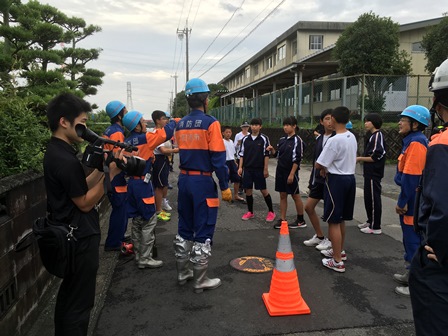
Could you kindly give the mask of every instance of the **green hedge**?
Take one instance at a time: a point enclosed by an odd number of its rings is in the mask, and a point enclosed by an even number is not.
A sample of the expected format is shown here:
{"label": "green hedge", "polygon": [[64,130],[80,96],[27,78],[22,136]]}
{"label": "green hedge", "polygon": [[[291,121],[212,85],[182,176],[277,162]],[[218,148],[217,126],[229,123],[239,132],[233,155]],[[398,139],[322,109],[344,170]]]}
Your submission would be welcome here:
{"label": "green hedge", "polygon": [[44,149],[50,137],[50,133],[44,120],[28,108],[26,102],[22,99],[16,97],[10,98],[0,97],[0,178],[33,169],[41,172]]}

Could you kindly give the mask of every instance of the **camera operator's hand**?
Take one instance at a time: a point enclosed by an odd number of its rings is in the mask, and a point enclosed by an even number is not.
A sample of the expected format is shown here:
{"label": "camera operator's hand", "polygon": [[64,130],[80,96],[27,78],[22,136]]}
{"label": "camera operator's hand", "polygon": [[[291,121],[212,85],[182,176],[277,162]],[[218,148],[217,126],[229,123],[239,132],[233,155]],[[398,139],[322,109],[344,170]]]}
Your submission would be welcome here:
{"label": "camera operator's hand", "polygon": [[[109,164],[109,168],[110,180],[112,180],[115,176],[121,172],[121,170],[117,165],[115,161],[113,161]],[[124,156],[125,149],[121,149],[118,151],[113,152],[113,154],[114,158],[123,161],[125,164],[127,161],[126,156]],[[106,161],[107,154],[105,154],[105,159]]]}

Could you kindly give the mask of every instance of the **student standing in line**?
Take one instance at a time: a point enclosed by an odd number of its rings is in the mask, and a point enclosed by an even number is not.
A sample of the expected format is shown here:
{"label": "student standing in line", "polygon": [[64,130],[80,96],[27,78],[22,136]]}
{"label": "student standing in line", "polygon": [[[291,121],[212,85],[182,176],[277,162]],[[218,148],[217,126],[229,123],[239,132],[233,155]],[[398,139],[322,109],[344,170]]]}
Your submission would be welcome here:
{"label": "student standing in line", "polygon": [[333,109],[331,116],[336,134],[329,138],[315,164],[316,169],[321,169],[321,176],[324,176],[326,180],[324,192],[324,221],[328,221],[329,231],[329,235],[332,245],[331,249],[320,251],[326,258],[322,259],[322,265],[337,272],[345,272],[345,266],[344,262],[347,258],[344,250],[345,234],[345,221],[353,219],[356,188],[355,178],[355,174],[357,150],[357,142],[355,136],[351,132],[346,129],[346,125],[349,120],[349,111],[347,107],[343,106]]}
{"label": "student standing in line", "polygon": [[396,212],[399,216],[400,223],[403,235],[403,244],[405,251],[404,256],[406,271],[402,274],[394,274],[393,279],[402,286],[395,287],[395,293],[405,296],[409,296],[408,277],[409,279],[409,266],[414,255],[420,246],[421,240],[421,236],[415,232],[413,225],[414,223],[414,204],[416,195],[416,191],[425,165],[428,141],[423,132],[430,122],[430,113],[426,107],[418,105],[410,105],[400,114],[399,129],[399,134],[404,136],[402,149],[398,158],[397,171],[393,181],[401,188],[396,207]]}
{"label": "student standing in line", "polygon": [[[152,168],[152,180],[155,191],[155,199],[157,220],[165,222],[170,220],[171,215],[168,211],[172,209],[167,200],[168,184],[168,178],[170,170],[170,165],[169,156],[174,153],[178,153],[178,148],[172,148],[171,139],[165,142],[154,149],[154,155],[155,159]],[[152,112],[152,118],[155,124],[155,129],[162,129],[168,124],[169,120],[164,111],[156,110]]]}
{"label": "student standing in line", "polygon": [[276,216],[273,209],[272,199],[266,187],[266,179],[269,175],[268,169],[269,157],[270,142],[268,137],[260,132],[262,125],[262,120],[259,118],[255,118],[250,121],[251,133],[246,136],[242,139],[241,148],[239,152],[240,159],[238,173],[242,178],[242,184],[246,194],[246,200],[249,211],[242,216],[242,220],[248,220],[254,218],[253,205],[253,188],[260,190],[268,208],[268,212],[266,218],[266,222],[273,222]]}
{"label": "student standing in line", "polygon": [[296,209],[297,218],[292,222],[288,224],[289,229],[305,228],[307,225],[303,217],[304,208],[299,189],[299,173],[301,160],[303,156],[304,144],[301,138],[296,134],[297,124],[297,119],[293,116],[283,119],[283,129],[286,135],[280,138],[277,147],[277,165],[275,179],[275,191],[279,192],[280,196],[280,218],[274,226],[275,229],[280,229],[282,221],[286,221],[287,203],[287,199],[288,193],[293,198]]}
{"label": "student standing in line", "polygon": [[236,155],[234,143],[231,139],[232,131],[230,126],[223,126],[222,129],[223,141],[225,146],[226,152],[226,164],[229,170],[229,178],[230,182],[232,182],[234,187],[233,200],[241,202],[245,204],[246,203],[245,199],[239,196],[238,193],[240,185],[241,178],[238,174],[238,167],[236,163],[235,156]]}
{"label": "student standing in line", "polygon": [[383,134],[380,130],[383,122],[381,116],[377,113],[370,113],[365,116],[364,121],[365,129],[371,134],[368,141],[365,146],[364,155],[357,158],[357,162],[363,162],[364,192],[364,201],[367,217],[365,223],[359,224],[358,227],[362,233],[371,234],[381,234],[381,219],[382,213],[381,188],[381,179],[383,178],[386,159],[386,147]]}
{"label": "student standing in line", "polygon": [[331,249],[331,241],[326,237],[325,237],[320,224],[320,219],[316,212],[315,208],[321,199],[324,199],[324,194],[325,178],[320,175],[320,170],[314,167],[315,162],[321,153],[326,143],[331,136],[334,135],[334,128],[332,124],[332,119],[331,117],[332,109],[326,109],[321,113],[320,120],[320,124],[323,130],[323,134],[319,133],[317,137],[313,156],[312,169],[309,182],[309,194],[305,206],[305,210],[310,220],[315,231],[313,237],[303,242],[305,246],[314,246],[319,250]]}
{"label": "student standing in line", "polygon": [[[241,142],[244,137],[249,134],[249,130],[250,126],[248,122],[246,121],[245,121],[240,125],[241,131],[236,134],[235,136],[234,143],[236,155],[236,162],[238,168],[239,166],[239,162],[240,158],[239,153],[241,146]],[[240,183],[238,194],[241,195],[245,192],[244,191],[242,187],[242,183]]]}

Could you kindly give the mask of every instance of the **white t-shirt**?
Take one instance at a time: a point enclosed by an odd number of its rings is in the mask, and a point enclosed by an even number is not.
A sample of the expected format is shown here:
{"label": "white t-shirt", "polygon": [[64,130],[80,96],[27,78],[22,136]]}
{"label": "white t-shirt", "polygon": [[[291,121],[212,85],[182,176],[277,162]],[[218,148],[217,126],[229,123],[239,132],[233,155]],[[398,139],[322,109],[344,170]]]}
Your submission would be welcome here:
{"label": "white t-shirt", "polygon": [[[238,159],[239,157],[239,155],[238,155],[240,148],[240,144],[239,146],[238,142],[243,139],[245,135],[241,131],[235,135],[234,144],[235,149],[237,157]],[[248,132],[246,135],[249,134]]]}
{"label": "white t-shirt", "polygon": [[154,155],[163,155],[163,154],[160,150],[159,148],[161,147],[172,148],[172,144],[171,140],[169,140],[167,141],[162,144],[158,146],[154,149]]}
{"label": "white t-shirt", "polygon": [[226,149],[226,161],[233,160],[235,160],[235,148],[234,144],[231,140],[227,140],[223,139],[224,144]]}
{"label": "white t-shirt", "polygon": [[349,131],[343,132],[345,133],[336,134],[328,139],[321,153],[316,161],[319,164],[325,167],[328,172],[332,174],[343,175],[351,175],[355,174],[357,151],[357,142],[355,136]]}

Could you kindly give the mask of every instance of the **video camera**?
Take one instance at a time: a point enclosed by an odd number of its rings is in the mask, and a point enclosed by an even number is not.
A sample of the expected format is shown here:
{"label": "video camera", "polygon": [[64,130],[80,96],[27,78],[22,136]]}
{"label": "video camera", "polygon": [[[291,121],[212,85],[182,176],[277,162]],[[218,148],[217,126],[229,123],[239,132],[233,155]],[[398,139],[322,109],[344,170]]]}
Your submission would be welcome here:
{"label": "video camera", "polygon": [[[112,161],[116,162],[117,166],[131,176],[142,176],[146,165],[146,161],[138,156],[126,156],[126,162],[115,158],[112,151],[104,151],[104,144],[109,144],[123,149],[128,152],[137,151],[137,147],[124,143],[115,141],[105,138],[99,136],[94,132],[90,130],[83,124],[77,124],[75,128],[77,135],[83,139],[89,142],[89,144],[86,148],[83,154],[82,163],[89,167],[104,171],[104,168],[109,166]],[[104,158],[104,154],[108,154],[106,160]]]}

